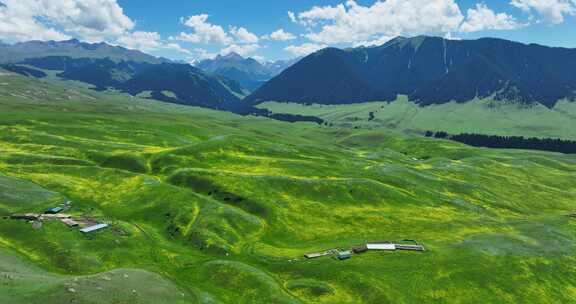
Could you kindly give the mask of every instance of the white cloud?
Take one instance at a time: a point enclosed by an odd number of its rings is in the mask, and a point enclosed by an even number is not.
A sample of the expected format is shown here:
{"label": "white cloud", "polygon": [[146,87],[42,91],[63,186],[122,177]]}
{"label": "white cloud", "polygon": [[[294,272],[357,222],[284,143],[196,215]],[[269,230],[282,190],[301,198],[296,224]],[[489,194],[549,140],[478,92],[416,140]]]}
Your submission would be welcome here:
{"label": "white cloud", "polygon": [[128,33],[117,39],[116,42],[118,44],[131,49],[135,49],[147,52],[162,50],[172,50],[187,54],[191,54],[191,52],[183,48],[177,43],[168,43],[162,40],[161,35],[156,32],[149,32],[138,31],[134,32]]}
{"label": "white cloud", "polygon": [[158,49],[162,44],[160,35],[156,32],[146,32],[138,31],[122,36],[116,41],[121,45],[125,46],[129,48],[141,50],[146,51]]}
{"label": "white cloud", "polygon": [[233,44],[225,48],[220,51],[220,55],[226,55],[232,53],[236,53],[243,57],[248,57],[259,49],[260,49],[260,45],[256,44],[245,44],[241,45],[235,44]]}
{"label": "white cloud", "polygon": [[328,46],[323,44],[307,43],[303,43],[305,44],[297,45],[292,45],[285,48],[284,50],[294,55],[299,56],[304,56],[312,53],[327,47]]}
{"label": "white cloud", "polygon": [[460,26],[460,31],[465,32],[473,32],[487,30],[509,30],[518,28],[522,26],[514,17],[504,13],[496,13],[489,8],[484,4],[477,4],[475,8],[469,9],[468,8],[466,21]]}
{"label": "white cloud", "polygon": [[230,32],[236,39],[237,43],[249,43],[249,44],[253,43],[257,43],[259,40],[258,36],[248,31],[246,28],[242,27],[231,27]]}
{"label": "white cloud", "polygon": [[308,11],[302,12],[295,16],[295,21],[308,26],[311,32],[305,36],[313,42],[326,44],[347,43],[354,43],[373,40],[385,36],[432,34],[445,34],[457,31],[464,18],[459,7],[454,0],[397,0],[377,1],[371,6],[358,5],[355,1],[349,0],[344,4],[334,6],[314,7]]}
{"label": "white cloud", "polygon": [[[306,27],[308,33],[303,36],[315,44],[350,44],[354,46],[371,46],[381,44],[396,36],[436,35],[447,37],[452,37],[454,33],[490,30],[510,30],[524,26],[512,16],[505,13],[497,13],[492,10],[482,3],[467,11],[467,19],[463,14],[456,0],[375,0],[374,4],[363,6],[352,0],[348,0],[343,3],[331,6],[315,6],[308,10],[299,13],[287,12],[291,21]],[[514,3],[527,2],[533,3],[537,2],[544,3],[571,1],[576,4],[576,0],[510,0]]]}
{"label": "white cloud", "polygon": [[219,54],[215,52],[211,52],[205,49],[199,48],[194,48],[191,53],[195,55],[194,56],[190,58],[188,58],[188,62],[191,64],[195,64],[203,60],[209,59],[213,59],[217,56],[219,55]]}
{"label": "white cloud", "polygon": [[296,39],[296,36],[291,33],[285,31],[286,30],[282,29],[282,28],[270,34],[263,37],[265,39],[279,41],[287,41]]}
{"label": "white cloud", "polygon": [[[345,18],[348,13],[346,7],[342,4],[335,6],[330,6],[320,7],[316,6],[308,11],[303,12],[298,15],[299,21],[307,23],[313,23],[319,20],[336,20]],[[349,1],[346,3],[348,7],[353,8],[356,4],[355,2]]]}
{"label": "white cloud", "polygon": [[187,33],[183,32],[173,39],[197,43],[226,45],[232,43],[233,40],[221,26],[211,24],[206,21],[210,17],[206,14],[203,14],[192,16],[185,20],[182,20],[183,24],[193,29],[194,33]]}
{"label": "white cloud", "polygon": [[360,41],[353,43],[352,47],[358,47],[363,46],[368,47],[375,46],[379,46],[384,44],[394,38],[396,38],[392,36],[383,36],[372,40],[364,41]]}
{"label": "white cloud", "polygon": [[105,41],[111,44],[118,45],[147,52],[161,50],[172,50],[184,53],[190,53],[176,43],[168,43],[162,39],[159,33],[155,32],[133,31],[135,24],[129,17],[125,15],[121,6],[114,0],[2,0],[5,6],[0,6],[0,36],[4,40],[12,42],[34,40],[63,40],[75,37],[88,42],[96,42]]}
{"label": "white cloud", "polygon": [[103,40],[106,38],[119,36],[128,31],[132,30],[135,25],[133,21],[124,14],[123,10],[119,5],[116,0],[60,0],[56,2],[51,0],[41,0],[36,2],[41,4],[41,13],[51,21],[60,25],[68,32],[76,34],[86,40]]}
{"label": "white cloud", "polygon": [[5,40],[20,41],[36,39],[41,40],[60,40],[75,36],[87,41],[103,40],[107,38],[120,36],[134,28],[135,24],[130,18],[126,16],[116,0],[61,0],[57,1],[47,0],[3,0],[4,6],[0,6],[0,34]]}
{"label": "white cloud", "polygon": [[43,40],[65,40],[71,37],[53,28],[40,23],[35,19],[34,14],[32,14],[26,9],[22,10],[18,7],[11,6],[9,9],[6,5],[5,7],[0,7],[0,35],[3,40],[10,41]]}
{"label": "white cloud", "polygon": [[[176,37],[170,37],[171,40],[177,40],[200,44],[213,45],[218,45],[231,47],[245,44],[252,45],[259,43],[259,37],[247,29],[243,27],[230,26],[227,32],[222,26],[209,23],[208,21],[209,15],[205,14],[201,14],[182,19],[182,23],[194,30],[192,33],[184,32],[179,33]],[[244,48],[249,49],[250,45]]]}
{"label": "white cloud", "polygon": [[295,23],[299,22],[298,21],[295,13],[291,11],[288,11],[288,15],[291,21]]}
{"label": "white cloud", "polygon": [[544,18],[546,22],[553,24],[560,24],[564,22],[565,15],[576,15],[576,0],[512,0],[510,4],[524,11],[529,13],[535,11]]}

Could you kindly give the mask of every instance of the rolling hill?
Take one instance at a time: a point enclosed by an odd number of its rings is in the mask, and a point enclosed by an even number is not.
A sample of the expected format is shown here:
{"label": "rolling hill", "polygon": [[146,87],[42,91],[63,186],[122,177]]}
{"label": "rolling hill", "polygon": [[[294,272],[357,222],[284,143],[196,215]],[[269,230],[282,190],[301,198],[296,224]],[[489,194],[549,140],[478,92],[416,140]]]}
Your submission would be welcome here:
{"label": "rolling hill", "polygon": [[[0,218],[0,301],[17,304],[40,303],[307,303],[498,303],[568,303],[576,301],[576,244],[574,212],[576,168],[576,156],[517,150],[510,151],[473,148],[456,143],[388,131],[330,127],[307,123],[290,124],[261,117],[245,117],[226,112],[156,102],[111,92],[98,92],[78,87],[65,87],[9,73],[0,73],[0,215],[42,211],[65,199],[72,200],[71,215],[92,217],[111,224],[110,228],[87,236],[56,221],[49,221],[36,231],[29,222]],[[365,252],[343,262],[329,257],[307,260],[302,255],[332,248],[346,248],[369,241],[400,241],[415,240],[426,246],[427,252]]]}
{"label": "rolling hill", "polygon": [[327,104],[345,104],[374,101],[393,101],[400,95],[405,95],[416,104],[423,106],[452,102],[463,103],[476,99],[491,98],[498,101],[512,101],[528,104],[539,103],[551,109],[559,100],[576,98],[576,50],[524,44],[499,39],[487,38],[476,40],[450,40],[434,37],[421,36],[413,38],[399,37],[377,47],[364,47],[344,50],[332,48],[322,50],[308,56],[267,83],[247,98],[250,103],[260,103],[270,101]]}

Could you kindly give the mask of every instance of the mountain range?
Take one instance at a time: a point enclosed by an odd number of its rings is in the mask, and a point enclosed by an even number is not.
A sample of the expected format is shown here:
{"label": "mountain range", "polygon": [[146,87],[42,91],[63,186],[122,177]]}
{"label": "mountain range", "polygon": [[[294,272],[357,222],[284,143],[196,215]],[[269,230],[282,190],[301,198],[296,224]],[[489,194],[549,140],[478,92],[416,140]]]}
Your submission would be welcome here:
{"label": "mountain range", "polygon": [[446,103],[452,101],[462,103],[478,98],[491,98],[495,100],[518,101],[524,103],[539,103],[552,108],[558,100],[576,98],[576,49],[555,48],[532,44],[525,44],[499,39],[488,38],[476,40],[451,40],[435,37],[420,36],[413,38],[398,37],[380,46],[346,49],[326,48],[306,57],[268,82],[248,97],[248,101],[255,104],[268,101],[328,104],[342,104],[375,101],[393,101],[400,95],[407,95],[410,100],[422,106]]}
{"label": "mountain range", "polygon": [[267,81],[277,75],[290,66],[302,58],[261,63],[253,58],[245,58],[233,52],[223,56],[219,55],[213,59],[207,59],[199,62],[195,65],[206,72],[222,76],[237,81],[245,88],[251,92],[257,89]]}
{"label": "mountain range", "polygon": [[[306,104],[346,104],[376,101],[391,101],[404,94],[413,103],[421,107],[454,101],[463,103],[477,99],[488,98],[495,101],[511,101],[526,104],[538,103],[552,109],[559,100],[576,98],[576,50],[524,44],[500,39],[458,40],[422,36],[413,38],[398,37],[380,46],[344,49],[326,48],[304,58],[263,64],[252,58],[245,58],[235,53],[200,62],[195,66],[152,56],[141,52],[103,43],[85,43],[77,40],[17,43],[13,45],[0,44],[0,67],[9,71],[36,78],[54,77],[88,83],[98,90],[111,89],[163,101],[230,111],[245,114],[273,115],[265,109],[257,109],[255,105],[269,101],[290,102]],[[297,116],[287,120],[298,120]]]}
{"label": "mountain range", "polygon": [[4,64],[11,63],[18,63],[27,59],[49,57],[87,58],[100,59],[107,58],[116,61],[127,61],[144,62],[154,64],[169,62],[171,60],[155,57],[136,50],[130,50],[122,47],[110,45],[106,43],[90,43],[82,42],[76,39],[72,39],[65,41],[32,41],[17,43],[12,45],[4,43],[0,44],[0,63]]}
{"label": "mountain range", "polygon": [[188,64],[174,63],[169,60],[152,56],[141,52],[103,43],[90,44],[74,40],[66,41],[34,41],[0,46],[0,65],[3,69],[20,74],[40,78],[47,77],[49,71],[54,71],[59,79],[78,81],[93,85],[96,90],[114,89],[135,95],[144,93],[155,99],[170,102],[226,110],[241,106],[240,100],[245,94],[245,90],[234,80],[208,74]]}

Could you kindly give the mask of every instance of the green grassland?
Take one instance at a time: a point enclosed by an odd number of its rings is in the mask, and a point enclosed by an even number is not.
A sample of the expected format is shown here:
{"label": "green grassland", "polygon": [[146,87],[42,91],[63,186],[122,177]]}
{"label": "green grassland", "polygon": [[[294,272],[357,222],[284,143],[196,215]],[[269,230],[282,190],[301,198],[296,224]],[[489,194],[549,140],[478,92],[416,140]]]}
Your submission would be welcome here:
{"label": "green grassland", "polygon": [[[343,105],[306,105],[290,103],[267,102],[258,106],[276,113],[284,113],[319,116],[335,126],[344,127],[356,127],[366,129],[391,129],[421,133],[429,130],[434,131],[445,131],[452,134],[465,133],[472,133],[494,135],[547,137],[569,139],[576,139],[576,129],[568,127],[576,124],[576,102],[560,101],[554,108],[550,109],[539,104],[531,105],[524,105],[516,103],[505,103],[488,99],[478,100],[460,104],[453,102],[445,104],[422,107],[408,101],[405,96],[400,96],[395,102],[377,102]],[[374,112],[374,119],[370,120],[370,112]]]}
{"label": "green grassland", "polygon": [[[190,107],[162,104],[112,93],[95,93],[81,88],[59,87],[5,74],[0,81],[0,129],[0,216],[16,212],[39,212],[66,198],[73,202],[71,214],[89,214],[112,224],[112,228],[86,236],[57,222],[47,222],[37,231],[29,223],[0,218],[0,302],[19,303],[450,303],[567,303],[576,301],[576,221],[566,216],[576,210],[576,156],[526,151],[477,149],[446,141],[434,140],[387,130],[358,130],[303,123],[293,124]],[[339,247],[344,248],[370,240],[398,241],[415,239],[426,245],[428,252],[369,252],[341,262],[330,258],[303,260],[304,253]]]}

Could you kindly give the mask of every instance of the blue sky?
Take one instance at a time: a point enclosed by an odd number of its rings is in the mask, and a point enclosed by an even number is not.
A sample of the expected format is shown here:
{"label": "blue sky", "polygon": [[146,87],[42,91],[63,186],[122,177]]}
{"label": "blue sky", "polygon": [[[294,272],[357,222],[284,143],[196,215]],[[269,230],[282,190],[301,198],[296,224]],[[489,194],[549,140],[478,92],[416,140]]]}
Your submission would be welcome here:
{"label": "blue sky", "polygon": [[123,0],[0,0],[0,40],[11,42],[30,40],[59,40],[73,38],[94,42],[103,41],[174,59],[193,61],[234,51],[242,55],[264,60],[286,59],[304,55],[327,46],[345,47],[380,44],[396,36],[434,35],[458,39],[470,39],[490,36],[530,43],[576,48],[576,0],[356,0],[273,0],[234,1],[230,0],[181,0],[159,1]]}

